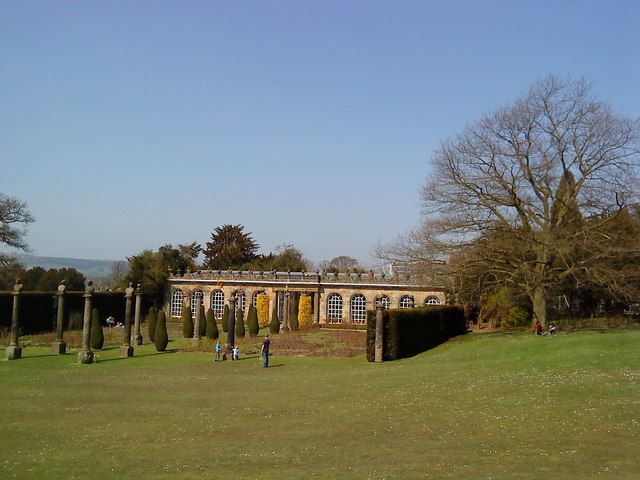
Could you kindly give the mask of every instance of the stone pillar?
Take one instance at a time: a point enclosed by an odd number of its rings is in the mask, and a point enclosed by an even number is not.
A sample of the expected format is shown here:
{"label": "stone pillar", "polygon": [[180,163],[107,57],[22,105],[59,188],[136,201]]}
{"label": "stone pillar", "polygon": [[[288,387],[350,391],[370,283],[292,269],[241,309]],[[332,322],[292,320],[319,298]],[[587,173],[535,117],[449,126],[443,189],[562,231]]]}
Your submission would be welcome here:
{"label": "stone pillar", "polygon": [[378,363],[383,362],[384,334],[384,324],[383,307],[381,301],[376,301],[376,313],[375,336],[375,350],[374,361]]}
{"label": "stone pillar", "polygon": [[58,302],[57,306],[56,329],[56,341],[52,342],[51,347],[51,352],[54,354],[66,354],[66,344],[63,339],[64,327],[64,303],[66,286],[64,280],[62,280],[58,287],[57,298]]}
{"label": "stone pillar", "polygon": [[123,343],[119,350],[120,357],[131,357],[134,353],[134,349],[131,345],[131,311],[132,297],[134,290],[131,282],[125,290],[125,317],[124,322]]}
{"label": "stone pillar", "polygon": [[93,363],[94,357],[90,343],[91,319],[92,295],[95,289],[91,280],[88,280],[85,285],[84,304],[83,330],[82,339],[82,345],[81,349],[78,353],[78,364],[89,364]]}
{"label": "stone pillar", "polygon": [[143,338],[141,332],[141,314],[142,296],[141,285],[138,283],[135,292],[136,299],[135,308],[134,319],[135,331],[134,338],[131,340],[135,342],[136,345],[143,345]]}
{"label": "stone pillar", "polygon": [[196,304],[195,305],[195,311],[194,332],[193,339],[195,345],[199,344],[200,340],[200,325],[203,320],[201,317],[201,309],[203,293],[199,291],[194,292],[195,300]]}
{"label": "stone pillar", "polygon": [[21,358],[22,349],[19,343],[19,318],[20,296],[23,288],[20,279],[16,279],[13,292],[12,291],[13,301],[12,318],[10,338],[10,344],[6,349],[6,357],[8,360],[12,360]]}
{"label": "stone pillar", "polygon": [[290,326],[289,322],[290,318],[290,293],[285,290],[284,295],[283,309],[282,316],[282,322],[280,326],[280,332],[290,331]]}
{"label": "stone pillar", "polygon": [[313,311],[314,318],[313,323],[315,324],[319,324],[320,318],[320,304],[319,299],[320,293],[316,291],[313,295],[313,303],[314,313]]}
{"label": "stone pillar", "polygon": [[229,308],[228,331],[228,339],[226,347],[227,353],[230,353],[232,348],[235,344],[235,324],[236,310],[235,312],[236,304],[236,300],[235,293],[232,293],[229,300]]}
{"label": "stone pillar", "polygon": [[269,322],[271,322],[272,318],[272,314],[274,307],[274,305],[277,310],[278,292],[274,289],[272,288],[270,297],[269,298],[270,303],[269,304]]}

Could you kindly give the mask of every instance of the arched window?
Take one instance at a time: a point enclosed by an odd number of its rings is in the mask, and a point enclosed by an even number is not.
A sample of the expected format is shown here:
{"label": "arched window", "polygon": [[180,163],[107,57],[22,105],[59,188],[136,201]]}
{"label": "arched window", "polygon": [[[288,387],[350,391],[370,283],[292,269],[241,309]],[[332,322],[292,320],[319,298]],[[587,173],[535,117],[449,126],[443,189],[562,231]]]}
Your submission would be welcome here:
{"label": "arched window", "polygon": [[222,290],[217,290],[212,292],[211,299],[211,308],[215,319],[219,320],[222,319],[224,310],[224,294]]}
{"label": "arched window", "polygon": [[438,298],[434,296],[429,296],[425,299],[424,304],[427,305],[438,305],[441,303],[439,298]]}
{"label": "arched window", "polygon": [[258,295],[263,294],[265,294],[265,291],[263,290],[259,291],[257,291],[253,294],[253,298],[252,303],[254,308],[257,307]]}
{"label": "arched window", "polygon": [[404,295],[400,300],[399,304],[399,308],[413,308],[414,306],[414,302],[413,298],[407,295]]}
{"label": "arched window", "polygon": [[241,309],[244,313],[245,309],[245,295],[244,291],[237,291],[236,294],[236,310]]}
{"label": "arched window", "polygon": [[327,316],[330,323],[342,323],[342,308],[343,302],[342,297],[339,293],[334,293],[329,295],[327,302]]}
{"label": "arched window", "polygon": [[389,309],[390,307],[390,300],[388,296],[385,295],[380,298],[380,302],[384,310],[385,309]]}
{"label": "arched window", "polygon": [[170,310],[171,317],[179,317],[182,315],[183,301],[183,292],[180,290],[173,290],[171,295],[171,299]]}
{"label": "arched window", "polygon": [[197,305],[196,297],[198,293],[203,293],[200,291],[193,291],[191,295],[191,314],[193,319],[195,319],[196,313],[196,303]]}
{"label": "arched window", "polygon": [[350,316],[352,323],[358,324],[362,324],[366,323],[366,299],[364,295],[360,294],[356,294],[351,297],[350,306]]}

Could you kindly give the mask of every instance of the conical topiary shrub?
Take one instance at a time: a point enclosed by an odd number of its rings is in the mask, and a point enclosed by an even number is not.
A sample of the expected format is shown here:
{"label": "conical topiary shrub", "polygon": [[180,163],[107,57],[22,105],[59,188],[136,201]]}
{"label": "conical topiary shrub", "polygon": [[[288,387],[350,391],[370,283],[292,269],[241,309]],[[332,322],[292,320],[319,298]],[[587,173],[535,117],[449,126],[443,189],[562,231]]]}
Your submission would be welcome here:
{"label": "conical topiary shrub", "polygon": [[194,333],[194,328],[193,321],[191,313],[191,308],[188,306],[183,306],[182,313],[182,329],[184,338],[192,338]]}
{"label": "conical topiary shrub", "polygon": [[222,328],[223,332],[227,333],[228,332],[229,318],[229,310],[228,305],[225,304],[224,307],[223,311],[222,324]]}
{"label": "conical topiary shrub", "polygon": [[104,336],[100,319],[100,315],[98,309],[93,308],[91,315],[91,333],[90,338],[91,348],[95,350],[99,350],[103,348],[104,342]]}
{"label": "conical topiary shrub", "polygon": [[201,303],[200,308],[200,316],[199,333],[200,337],[204,337],[206,334],[206,326],[207,328],[206,317],[204,307]]}
{"label": "conical topiary shrub", "polygon": [[261,327],[265,327],[269,325],[269,296],[265,294],[259,294],[257,298],[257,313],[259,325]]}
{"label": "conical topiary shrub", "polygon": [[236,311],[236,315],[235,334],[236,339],[243,338],[244,338],[245,334],[244,317],[243,311],[241,309],[237,309]]}
{"label": "conical topiary shrub", "polygon": [[259,328],[257,310],[251,304],[248,313],[248,318],[247,322],[249,334],[252,337],[258,336]]}
{"label": "conical topiary shrub", "polygon": [[157,315],[155,307],[152,306],[149,310],[147,315],[147,319],[148,335],[151,342],[154,342],[155,334],[157,319]]}
{"label": "conical topiary shrub", "polygon": [[209,308],[206,313],[205,317],[206,323],[206,331],[205,336],[210,339],[218,339],[219,335],[217,324],[215,320],[213,311]]}
{"label": "conical topiary shrub", "polygon": [[277,302],[274,302],[274,305],[272,311],[272,317],[269,326],[270,328],[270,332],[273,334],[279,333],[280,329],[280,322],[278,317],[277,308]]}
{"label": "conical topiary shrub", "polygon": [[290,326],[291,331],[299,331],[298,314],[298,304],[299,298],[293,297],[291,302],[290,315],[289,328]]}
{"label": "conical topiary shrub", "polygon": [[156,350],[160,352],[165,351],[168,343],[168,335],[167,331],[165,313],[163,309],[160,309],[157,315],[156,322],[156,327],[154,337],[154,342]]}

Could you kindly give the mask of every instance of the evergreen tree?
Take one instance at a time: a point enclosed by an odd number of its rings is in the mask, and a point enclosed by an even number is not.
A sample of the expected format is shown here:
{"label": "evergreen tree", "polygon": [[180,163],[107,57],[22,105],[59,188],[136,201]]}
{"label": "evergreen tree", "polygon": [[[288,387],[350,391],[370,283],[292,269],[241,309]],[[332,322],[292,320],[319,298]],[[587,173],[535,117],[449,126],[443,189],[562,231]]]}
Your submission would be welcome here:
{"label": "evergreen tree", "polygon": [[278,317],[277,308],[277,300],[274,304],[272,311],[272,317],[269,325],[270,329],[270,332],[273,334],[279,333],[280,329],[280,321]]}
{"label": "evergreen tree", "polygon": [[206,331],[205,336],[210,339],[216,340],[219,337],[219,333],[216,321],[215,320],[213,311],[209,308],[206,313]]}
{"label": "evergreen tree", "polygon": [[104,336],[100,319],[100,315],[98,309],[93,308],[91,315],[91,345],[92,349],[97,350],[101,350],[104,344]]}
{"label": "evergreen tree", "polygon": [[249,306],[248,319],[247,321],[248,325],[249,335],[252,337],[258,336],[259,328],[257,310],[252,304]]}
{"label": "evergreen tree", "polygon": [[184,304],[182,311],[182,322],[183,338],[192,338],[194,334],[194,328],[192,316],[190,307]]}
{"label": "evergreen tree", "polygon": [[204,337],[206,334],[207,325],[205,313],[204,305],[200,304],[200,316],[199,333],[200,337]]}
{"label": "evergreen tree", "polygon": [[290,317],[289,326],[292,331],[298,331],[299,329],[298,312],[299,308],[298,307],[299,297],[292,297],[290,312]]}
{"label": "evergreen tree", "polygon": [[242,310],[238,308],[236,311],[236,318],[235,333],[236,339],[243,338],[245,336],[244,315]]}
{"label": "evergreen tree", "polygon": [[155,332],[154,337],[154,342],[156,350],[160,352],[165,351],[168,343],[168,336],[166,324],[166,320],[164,310],[160,309],[157,315]]}
{"label": "evergreen tree", "polygon": [[223,332],[227,333],[228,332],[229,318],[229,310],[228,305],[225,304],[224,307],[223,311],[222,324],[222,328]]}
{"label": "evergreen tree", "polygon": [[147,317],[148,335],[151,342],[154,342],[155,337],[155,333],[157,321],[157,316],[155,307],[152,306],[149,310]]}

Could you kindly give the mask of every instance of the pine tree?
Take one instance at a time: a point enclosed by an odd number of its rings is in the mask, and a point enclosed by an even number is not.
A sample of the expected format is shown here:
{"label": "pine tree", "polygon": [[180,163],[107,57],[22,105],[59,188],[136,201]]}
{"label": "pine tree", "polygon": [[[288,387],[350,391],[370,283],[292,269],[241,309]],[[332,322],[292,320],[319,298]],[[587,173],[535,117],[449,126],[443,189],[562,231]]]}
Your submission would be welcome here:
{"label": "pine tree", "polygon": [[156,326],[157,322],[157,316],[155,307],[152,306],[149,310],[147,317],[148,335],[151,342],[154,342]]}
{"label": "pine tree", "polygon": [[182,310],[182,322],[183,338],[192,338],[194,334],[194,328],[192,316],[191,312],[191,308],[189,306],[185,305]]}
{"label": "pine tree", "polygon": [[277,302],[274,302],[274,305],[272,311],[272,317],[269,326],[270,328],[270,332],[273,334],[279,333],[280,329],[280,322],[278,317],[277,308]]}
{"label": "pine tree", "polygon": [[229,318],[229,310],[228,305],[225,304],[224,307],[223,311],[222,324],[222,328],[223,332],[227,333],[228,332]]}
{"label": "pine tree", "polygon": [[93,308],[91,315],[91,348],[95,350],[101,350],[104,344],[104,336],[100,319],[100,315],[98,309]]}
{"label": "pine tree", "polygon": [[204,337],[206,334],[206,330],[207,326],[204,305],[200,304],[200,316],[199,333],[200,337]]}
{"label": "pine tree", "polygon": [[209,308],[206,313],[206,331],[205,336],[210,339],[216,340],[219,336],[219,332],[212,309]]}
{"label": "pine tree", "polygon": [[156,327],[154,337],[154,342],[156,350],[160,352],[165,351],[168,343],[168,336],[166,324],[166,320],[164,310],[160,309],[157,315],[156,323]]}
{"label": "pine tree", "polygon": [[249,334],[252,337],[258,336],[259,328],[257,310],[252,304],[249,307],[248,318],[247,322],[248,326]]}
{"label": "pine tree", "polygon": [[243,312],[239,307],[236,311],[236,318],[235,333],[236,339],[243,338],[244,338],[245,335],[244,316]]}
{"label": "pine tree", "polygon": [[298,305],[299,300],[297,297],[293,297],[291,303],[289,327],[290,327],[291,331],[299,331],[298,310],[299,310]]}

